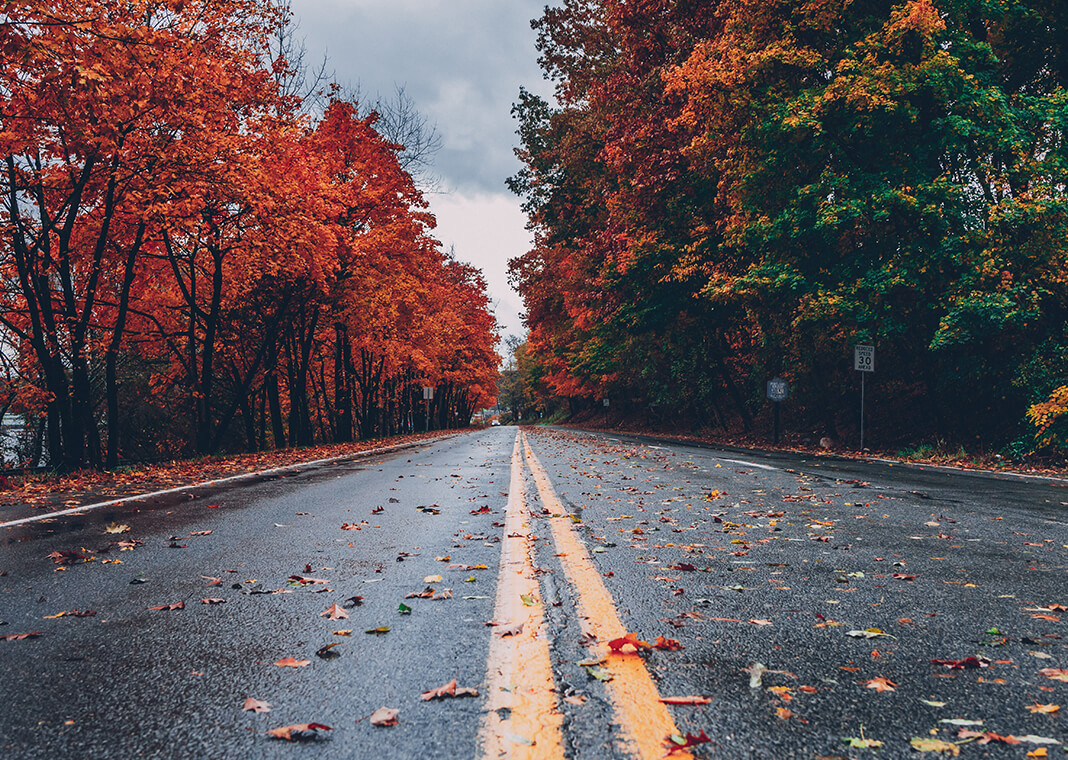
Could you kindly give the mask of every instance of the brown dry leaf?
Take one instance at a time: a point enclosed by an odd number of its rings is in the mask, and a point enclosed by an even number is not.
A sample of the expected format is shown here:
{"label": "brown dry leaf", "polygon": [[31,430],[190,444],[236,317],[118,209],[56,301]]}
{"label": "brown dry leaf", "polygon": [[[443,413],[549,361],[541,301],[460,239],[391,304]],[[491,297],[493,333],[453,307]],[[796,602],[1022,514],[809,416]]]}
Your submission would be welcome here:
{"label": "brown dry leaf", "polygon": [[660,699],[661,703],[674,705],[703,705],[712,703],[712,698],[701,696],[678,696],[676,697],[664,697]]}
{"label": "brown dry leaf", "polygon": [[372,713],[369,717],[369,722],[375,726],[393,726],[397,724],[397,718],[399,714],[399,709],[381,707]]}
{"label": "brown dry leaf", "polygon": [[862,683],[869,689],[873,689],[879,692],[891,691],[895,691],[897,684],[883,677],[878,677]]}
{"label": "brown dry leaf", "polygon": [[785,707],[777,707],[776,710],[777,717],[781,719],[790,719],[793,715],[792,711]]}
{"label": "brown dry leaf", "polygon": [[29,633],[12,634],[0,635],[0,641],[14,641],[35,638],[41,635],[41,631],[27,632]]}
{"label": "brown dry leaf", "polygon": [[180,601],[175,603],[149,607],[146,609],[157,611],[167,611],[180,610],[185,608],[185,601]]}
{"label": "brown dry leaf", "polygon": [[448,697],[478,697],[478,690],[474,688],[464,687],[458,687],[456,679],[453,679],[444,685],[421,694],[421,699],[425,701],[433,699],[442,699]]}
{"label": "brown dry leaf", "polygon": [[1026,709],[1030,711],[1033,714],[1051,714],[1059,711],[1061,706],[1054,704],[1039,704],[1036,702],[1035,704],[1026,706]]}
{"label": "brown dry leaf", "polygon": [[274,663],[274,665],[281,667],[292,667],[294,668],[303,667],[311,664],[309,660],[298,660],[290,656],[291,657],[285,657]]}
{"label": "brown dry leaf", "polygon": [[1011,745],[1017,745],[1023,742],[1011,735],[1003,736],[991,731],[980,732],[968,729],[961,729],[958,733],[958,738],[965,739],[977,739],[978,745],[985,745],[995,741]]}
{"label": "brown dry leaf", "polygon": [[251,698],[247,698],[242,708],[242,711],[252,711],[256,713],[263,713],[270,712],[271,706],[268,702]]}
{"label": "brown dry leaf", "polygon": [[319,730],[333,730],[332,728],[323,724],[315,723],[305,723],[301,724],[296,724],[270,729],[266,732],[271,736],[291,741],[301,736],[294,736],[294,734],[302,734],[313,733]]}
{"label": "brown dry leaf", "polygon": [[218,604],[226,603],[227,599],[217,598],[202,598],[202,603],[211,605]]}
{"label": "brown dry leaf", "polygon": [[1037,671],[1042,675],[1046,676],[1051,679],[1063,682],[1068,682],[1068,669],[1050,668],[1045,668]]}
{"label": "brown dry leaf", "polygon": [[202,530],[198,531],[194,531],[189,534],[190,537],[201,537],[210,535],[214,532],[211,530]]}
{"label": "brown dry leaf", "polygon": [[130,526],[126,524],[119,524],[116,522],[111,522],[105,527],[105,532],[109,534],[120,534],[130,532]]}
{"label": "brown dry leaf", "polygon": [[298,584],[302,586],[312,584],[327,584],[331,582],[329,580],[303,576],[299,575],[292,575],[288,578],[289,582]]}
{"label": "brown dry leaf", "polygon": [[205,585],[209,587],[218,586],[222,586],[222,581],[221,577],[200,576],[206,581]]}
{"label": "brown dry leaf", "polygon": [[517,623],[498,626],[496,632],[500,637],[509,636],[516,636],[523,632],[524,622]]}
{"label": "brown dry leaf", "polygon": [[939,739],[933,738],[917,737],[911,739],[910,744],[915,751],[922,752],[936,752],[943,753],[952,757],[958,757],[960,754],[960,747],[956,744]]}
{"label": "brown dry leaf", "polygon": [[684,647],[679,641],[661,636],[658,636],[651,645],[653,648],[666,651],[675,651],[682,650]]}
{"label": "brown dry leaf", "polygon": [[325,616],[332,620],[346,619],[350,617],[347,612],[337,604],[335,603],[325,611],[320,614],[320,616]]}

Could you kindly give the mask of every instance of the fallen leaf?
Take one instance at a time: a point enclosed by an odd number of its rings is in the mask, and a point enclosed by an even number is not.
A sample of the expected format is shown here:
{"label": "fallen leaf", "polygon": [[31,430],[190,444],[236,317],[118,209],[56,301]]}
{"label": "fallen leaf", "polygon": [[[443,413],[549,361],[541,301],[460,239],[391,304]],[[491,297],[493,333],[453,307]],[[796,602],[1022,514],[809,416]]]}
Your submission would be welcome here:
{"label": "fallen leaf", "polygon": [[946,660],[932,659],[931,663],[945,666],[950,669],[973,669],[988,668],[990,665],[990,661],[984,658],[979,658],[974,656],[970,656],[961,660]]}
{"label": "fallen leaf", "polygon": [[1038,671],[1038,673],[1054,680],[1064,682],[1068,682],[1068,669],[1050,668],[1045,668]]}
{"label": "fallen leaf", "polygon": [[424,578],[424,583],[430,584],[442,582],[443,578],[439,573],[435,575],[429,575]]}
{"label": "fallen leaf", "polygon": [[399,709],[381,707],[372,713],[369,717],[369,721],[372,725],[382,727],[397,725],[397,718],[399,714]]}
{"label": "fallen leaf", "polygon": [[777,707],[776,710],[777,717],[784,720],[793,717],[792,711],[785,707]]}
{"label": "fallen leaf", "polygon": [[686,733],[685,735],[676,734],[672,734],[667,737],[664,742],[667,748],[668,754],[705,743],[712,742],[702,729],[699,734]]}
{"label": "fallen leaf", "polygon": [[198,531],[194,531],[189,534],[190,537],[201,537],[210,535],[214,532],[211,530],[202,530]]}
{"label": "fallen leaf", "polygon": [[41,631],[33,631],[33,632],[14,634],[8,634],[0,636],[0,641],[11,641],[24,640],[37,637],[41,635]]}
{"label": "fallen leaf", "polygon": [[398,613],[405,615],[410,615],[412,611],[412,608],[402,602],[398,607]]}
{"label": "fallen leaf", "polygon": [[340,646],[341,642],[332,642],[332,643],[325,645],[316,651],[315,655],[323,659],[331,659],[340,657],[340,653],[332,651],[334,647]]}
{"label": "fallen leaf", "polygon": [[381,635],[387,634],[390,630],[390,626],[380,626],[380,627],[368,629],[364,630],[366,634]]}
{"label": "fallen leaf", "polygon": [[462,687],[458,687],[456,679],[453,679],[444,685],[428,691],[421,694],[421,699],[425,701],[435,699],[442,699],[448,697],[476,697],[480,694],[476,688]]}
{"label": "fallen leaf", "polygon": [[534,606],[535,602],[533,595],[529,594],[521,594],[520,598],[524,606]]}
{"label": "fallen leaf", "polygon": [[712,698],[701,696],[678,696],[676,697],[664,697],[659,700],[664,704],[679,705],[703,705],[712,703]]}
{"label": "fallen leaf", "polygon": [[206,581],[205,586],[211,587],[216,586],[222,586],[222,581],[221,577],[200,576]]}
{"label": "fallen leaf", "polygon": [[294,724],[267,730],[267,733],[273,737],[291,741],[302,737],[298,735],[313,733],[319,730],[333,730],[332,728],[323,724],[315,723],[305,723],[301,724]]}
{"label": "fallen leaf", "polygon": [[290,656],[281,659],[273,664],[280,667],[291,667],[295,668],[302,667],[312,664],[310,660],[298,660]]}
{"label": "fallen leaf", "polygon": [[958,745],[940,739],[916,737],[911,739],[910,743],[913,749],[919,752],[938,752],[943,753],[952,757],[958,757],[960,754],[960,749]]}
{"label": "fallen leaf", "polygon": [[1027,751],[1026,756],[1030,758],[1044,758],[1048,757],[1048,752],[1045,747],[1040,747],[1028,752]]}
{"label": "fallen leaf", "polygon": [[852,748],[877,748],[884,745],[884,741],[860,737],[842,737],[842,740],[848,744]]}
{"label": "fallen leaf", "polygon": [[644,649],[650,649],[651,645],[647,641],[639,640],[635,633],[628,633],[623,636],[609,641],[608,645],[611,650],[617,652],[621,651],[625,646],[629,645],[637,651]]}
{"label": "fallen leaf", "polygon": [[920,699],[920,701],[930,706],[935,707],[943,707],[947,705],[947,702],[939,701],[935,701],[923,699]]}
{"label": "fallen leaf", "polygon": [[220,598],[203,598],[202,603],[211,605],[224,603],[228,600]]}
{"label": "fallen leaf", "polygon": [[1059,711],[1061,706],[1054,704],[1039,704],[1036,702],[1035,704],[1026,706],[1026,709],[1033,714],[1051,714]]}
{"label": "fallen leaf", "polygon": [[958,726],[981,726],[985,722],[982,720],[972,720],[956,718],[954,719],[942,719],[938,722],[941,723]]}
{"label": "fallen leaf", "polygon": [[520,622],[512,624],[502,625],[498,627],[496,632],[500,637],[509,636],[516,636],[523,632],[524,623]]}
{"label": "fallen leaf", "polygon": [[873,689],[879,692],[891,691],[895,691],[897,684],[881,676],[862,683],[866,688]]}
{"label": "fallen leaf", "polygon": [[126,524],[119,524],[116,522],[111,522],[105,527],[105,532],[109,534],[120,534],[130,532],[130,526]]}
{"label": "fallen leaf", "polygon": [[981,732],[974,731],[967,729],[961,729],[958,733],[958,738],[967,739],[977,739],[978,745],[985,745],[995,741],[1011,745],[1017,745],[1022,742],[1011,735],[1003,736],[991,731]]}
{"label": "fallen leaf", "polygon": [[320,613],[320,616],[328,617],[329,620],[349,619],[349,614],[336,603],[329,607],[326,611]]}
{"label": "fallen leaf", "polygon": [[180,610],[185,608],[185,604],[183,600],[175,603],[149,607],[146,609],[157,611],[167,611]]}
{"label": "fallen leaf", "polygon": [[658,636],[651,645],[655,649],[667,651],[675,651],[682,650],[684,647],[679,641],[661,636]]}
{"label": "fallen leaf", "polygon": [[328,580],[298,575],[290,575],[288,581],[292,583],[298,584],[302,586],[313,584],[327,584],[331,582]]}
{"label": "fallen leaf", "polygon": [[882,631],[880,628],[869,628],[868,629],[847,631],[847,635],[851,637],[858,638],[870,639],[882,637],[895,638],[895,637]]}
{"label": "fallen leaf", "polygon": [[252,711],[256,713],[263,713],[270,712],[271,706],[268,702],[251,698],[247,698],[242,708],[242,711]]}

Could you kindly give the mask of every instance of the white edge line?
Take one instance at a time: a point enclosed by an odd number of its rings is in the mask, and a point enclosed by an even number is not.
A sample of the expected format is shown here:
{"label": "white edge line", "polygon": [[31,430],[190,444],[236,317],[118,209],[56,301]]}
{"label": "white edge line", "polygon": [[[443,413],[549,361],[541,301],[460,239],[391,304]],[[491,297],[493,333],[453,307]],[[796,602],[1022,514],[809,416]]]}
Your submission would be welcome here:
{"label": "white edge line", "polygon": [[129,496],[29,517],[1,523],[0,528],[9,528],[62,516],[83,513],[90,510],[132,502],[141,501],[165,495],[201,489],[218,485],[254,479],[274,474],[380,454],[445,439],[457,433],[445,436],[361,451],[334,457],[291,464],[260,471],[250,472],[143,494],[137,494]]}

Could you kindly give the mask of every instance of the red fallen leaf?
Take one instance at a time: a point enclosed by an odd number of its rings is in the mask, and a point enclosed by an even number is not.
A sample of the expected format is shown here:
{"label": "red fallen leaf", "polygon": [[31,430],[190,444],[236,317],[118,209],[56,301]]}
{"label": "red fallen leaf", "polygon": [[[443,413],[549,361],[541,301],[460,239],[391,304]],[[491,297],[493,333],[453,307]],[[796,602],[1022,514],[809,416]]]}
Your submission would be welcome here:
{"label": "red fallen leaf", "polygon": [[414,592],[410,593],[405,596],[406,599],[411,598],[431,598],[435,595],[435,590],[431,587],[428,586],[424,591],[420,592]]}
{"label": "red fallen leaf", "polygon": [[247,698],[242,708],[242,711],[252,711],[256,713],[261,713],[270,712],[271,707],[270,703],[252,698]]}
{"label": "red fallen leaf", "polygon": [[220,504],[210,504],[205,506],[207,507],[205,508],[211,509],[215,509],[219,508]]}
{"label": "red fallen leaf", "polygon": [[978,744],[985,745],[993,741],[997,741],[1012,745],[1017,745],[1023,743],[1011,735],[1003,736],[990,731],[980,732],[967,729],[961,729],[958,733],[958,738],[971,739],[978,739]]}
{"label": "red fallen leaf", "polygon": [[382,506],[378,506],[371,510],[371,514],[380,514],[384,512],[384,507]]}
{"label": "red fallen leaf", "polygon": [[292,667],[294,668],[303,667],[311,664],[309,660],[298,660],[290,656],[291,657],[285,657],[274,663],[274,665],[281,667]]}
{"label": "red fallen leaf", "polygon": [[1068,669],[1050,668],[1045,668],[1038,671],[1041,674],[1051,679],[1063,682],[1068,682]]}
{"label": "red fallen leaf", "polygon": [[299,584],[303,586],[311,584],[327,584],[331,582],[328,580],[315,578],[298,575],[290,575],[288,581]]}
{"label": "red fallen leaf", "polygon": [[157,611],[167,611],[180,610],[185,608],[185,601],[180,601],[175,603],[149,607],[146,609]]}
{"label": "red fallen leaf", "polygon": [[873,689],[879,692],[891,691],[895,691],[897,684],[883,677],[878,677],[861,683],[869,689]]}
{"label": "red fallen leaf", "polygon": [[[316,723],[304,723],[302,724],[294,724],[267,730],[267,733],[273,737],[291,741],[297,738],[303,738],[299,735],[311,733],[320,730],[328,731],[333,729],[327,725]],[[298,737],[293,735],[298,733]]]}
{"label": "red fallen leaf", "polygon": [[84,618],[85,617],[91,617],[97,615],[97,612],[94,610],[83,610],[73,609],[66,613],[66,614],[71,616]]}
{"label": "red fallen leaf", "polygon": [[222,581],[221,577],[200,576],[206,581],[205,586],[211,587],[216,586],[222,586]]}
{"label": "red fallen leaf", "polygon": [[199,537],[211,535],[214,532],[211,530],[202,530],[198,531],[194,531],[189,534],[190,537]]}
{"label": "red fallen leaf", "polygon": [[492,510],[488,506],[484,506],[479,509],[470,511],[470,514],[474,515],[479,514],[491,514]]}
{"label": "red fallen leaf", "polygon": [[458,687],[456,679],[452,679],[451,681],[435,689],[430,690],[421,694],[421,699],[425,701],[433,699],[442,699],[448,697],[476,697],[480,694],[476,688],[462,687]]}
{"label": "red fallen leaf", "polygon": [[984,658],[979,658],[975,656],[970,656],[961,660],[947,660],[931,659],[932,664],[942,665],[950,669],[974,669],[987,668],[990,666],[990,662]]}
{"label": "red fallen leaf", "polygon": [[680,562],[672,565],[668,566],[669,569],[681,571],[695,571],[696,567],[692,564]]}
{"label": "red fallen leaf", "polygon": [[35,638],[41,635],[41,631],[32,631],[34,632],[0,635],[0,641],[14,641]]}
{"label": "red fallen leaf", "polygon": [[625,646],[630,645],[636,650],[651,649],[651,645],[647,641],[639,640],[635,633],[627,633],[622,637],[617,638],[608,642],[608,645],[611,650],[617,652],[622,650]]}
{"label": "red fallen leaf", "polygon": [[331,620],[336,620],[349,618],[349,614],[343,610],[340,606],[335,603],[325,611],[320,614],[320,616],[326,616]]}
{"label": "red fallen leaf", "polygon": [[683,649],[684,647],[679,641],[661,636],[658,636],[654,641],[651,646],[656,649],[668,651],[677,651]]}
{"label": "red fallen leaf", "polygon": [[1032,617],[1038,619],[1055,622],[1060,622],[1060,618],[1056,616],[1052,615],[1037,613],[1039,614],[1033,614]]}
{"label": "red fallen leaf", "polygon": [[909,581],[913,581],[916,576],[912,574],[893,573],[892,576],[895,579]]}
{"label": "red fallen leaf", "polygon": [[676,697],[662,697],[659,702],[672,705],[703,705],[712,703],[712,698],[701,696],[680,696]]}
{"label": "red fallen leaf", "polygon": [[202,603],[211,605],[218,604],[226,603],[227,599],[217,598],[202,598]]}
{"label": "red fallen leaf", "polygon": [[667,748],[668,755],[669,754],[697,745],[712,742],[702,729],[699,734],[695,735],[691,733],[687,733],[683,736],[678,734],[669,735],[664,742]]}
{"label": "red fallen leaf", "polygon": [[71,564],[80,561],[89,561],[90,557],[88,555],[74,551],[54,551],[47,555],[56,564]]}
{"label": "red fallen leaf", "polygon": [[399,714],[399,709],[381,707],[372,713],[369,717],[369,721],[372,725],[385,727],[397,725],[397,717]]}

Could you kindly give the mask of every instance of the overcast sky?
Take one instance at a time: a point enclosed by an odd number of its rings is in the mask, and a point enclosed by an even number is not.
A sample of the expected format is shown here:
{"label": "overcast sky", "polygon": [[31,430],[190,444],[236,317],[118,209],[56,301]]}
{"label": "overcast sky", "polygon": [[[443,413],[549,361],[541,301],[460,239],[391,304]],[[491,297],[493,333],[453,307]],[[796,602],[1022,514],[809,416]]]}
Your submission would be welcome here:
{"label": "overcast sky", "polygon": [[529,238],[517,197],[508,192],[504,181],[520,167],[512,152],[517,140],[510,109],[521,87],[546,95],[552,89],[541,78],[530,20],[540,16],[546,0],[292,0],[292,7],[311,62],[325,54],[339,84],[360,90],[365,99],[392,95],[396,86],[403,86],[417,108],[437,125],[443,144],[432,169],[439,179],[439,190],[428,197],[438,221],[437,237],[447,249],[454,245],[457,258],[480,267],[486,276],[502,336],[522,333],[520,297],[507,287],[507,261],[529,249]]}

